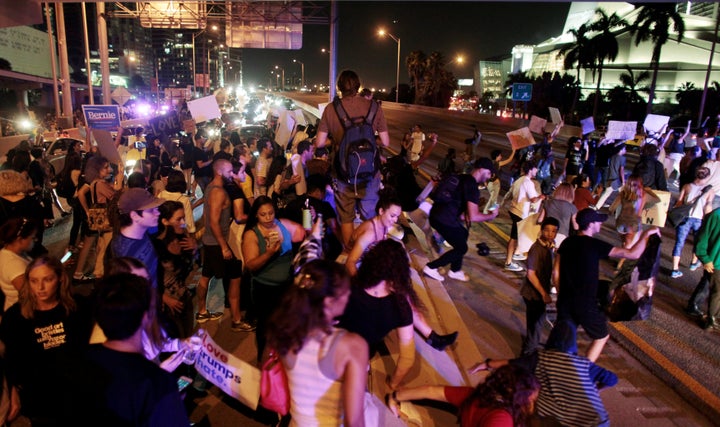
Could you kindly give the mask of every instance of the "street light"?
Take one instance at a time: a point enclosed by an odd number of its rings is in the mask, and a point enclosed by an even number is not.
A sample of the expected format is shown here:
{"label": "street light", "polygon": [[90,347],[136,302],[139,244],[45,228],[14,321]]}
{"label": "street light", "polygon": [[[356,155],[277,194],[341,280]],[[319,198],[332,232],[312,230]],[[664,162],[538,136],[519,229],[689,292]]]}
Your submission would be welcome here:
{"label": "street light", "polygon": [[[191,34],[192,38],[192,60],[193,82],[193,97],[195,96],[197,83],[196,62],[196,54],[195,39],[203,33],[207,32],[208,28],[207,27],[201,31],[197,33]],[[213,25],[209,28],[213,31],[217,31],[218,29],[217,25]],[[204,82],[203,87],[203,95],[205,95],[206,82]]]}
{"label": "street light", "polygon": [[304,70],[304,63],[295,59],[293,59],[294,64],[295,63],[299,63],[301,66],[301,88],[303,88],[305,87]]}
{"label": "street light", "polygon": [[284,72],[284,68],[280,67],[276,65],[274,66],[275,70],[280,70],[282,74],[282,81],[281,90],[284,91],[284,85],[285,81]]}
{"label": "street light", "polygon": [[462,55],[458,55],[456,58],[456,62],[459,64],[463,64],[464,62],[464,57]]}
{"label": "street light", "polygon": [[397,43],[397,57],[396,80],[396,103],[398,103],[399,97],[399,83],[400,63],[401,39],[388,32],[382,29],[377,32],[381,36],[387,35]]}

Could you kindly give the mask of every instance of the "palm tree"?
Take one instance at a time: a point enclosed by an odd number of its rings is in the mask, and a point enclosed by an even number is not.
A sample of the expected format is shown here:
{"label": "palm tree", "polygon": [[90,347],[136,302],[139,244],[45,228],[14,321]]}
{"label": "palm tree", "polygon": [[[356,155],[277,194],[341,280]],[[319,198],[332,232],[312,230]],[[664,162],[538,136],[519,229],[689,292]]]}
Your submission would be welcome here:
{"label": "palm tree", "polygon": [[613,118],[625,120],[640,119],[645,106],[645,101],[640,92],[648,93],[650,89],[643,84],[650,79],[650,74],[646,69],[636,75],[630,67],[626,66],[627,71],[618,77],[623,86],[616,86],[608,91],[605,98],[609,101]]}
{"label": "palm tree", "polygon": [[412,51],[406,59],[406,65],[409,77],[411,78],[414,91],[414,103],[419,105],[419,101],[424,98],[424,94],[422,91],[422,82],[425,74],[426,60],[426,55],[421,51]]}
{"label": "palm tree", "polygon": [[683,39],[685,28],[684,22],[682,17],[675,9],[675,3],[654,3],[643,5],[632,27],[632,31],[635,36],[635,43],[637,47],[641,42],[650,40],[653,44],[652,56],[650,65],[653,72],[646,113],[650,114],[652,110],[662,47],[666,44],[670,37],[670,29],[671,25],[674,32],[677,33],[677,42],[680,43]]}
{"label": "palm tree", "polygon": [[457,88],[457,83],[454,75],[445,68],[447,63],[442,53],[435,51],[430,54],[426,59],[423,91],[428,98],[428,105],[439,107],[446,107],[453,89]]}
{"label": "palm tree", "polygon": [[578,84],[576,88],[571,108],[570,114],[574,113],[579,96],[581,84],[580,77],[580,69],[589,66],[592,62],[592,48],[590,44],[590,40],[586,35],[590,29],[585,23],[576,29],[572,29],[568,32],[574,36],[574,43],[566,45],[558,51],[558,56],[564,56],[563,63],[565,70],[577,68],[577,78]]}
{"label": "palm tree", "polygon": [[598,33],[590,39],[591,53],[593,61],[591,67],[594,75],[596,70],[598,74],[596,92],[593,109],[593,118],[597,115],[600,96],[600,89],[604,65],[605,61],[614,61],[618,56],[619,48],[616,36],[619,29],[623,30],[628,25],[626,21],[621,18],[615,13],[608,16],[604,9],[598,8],[595,12],[596,20],[590,25],[590,29]]}
{"label": "palm tree", "polygon": [[642,84],[650,78],[649,71],[645,70],[636,75],[630,67],[626,65],[625,67],[628,72],[620,74],[619,79],[623,86],[627,91],[629,98],[629,102],[634,103],[644,102],[643,96],[640,96],[639,92],[649,93],[650,89]]}

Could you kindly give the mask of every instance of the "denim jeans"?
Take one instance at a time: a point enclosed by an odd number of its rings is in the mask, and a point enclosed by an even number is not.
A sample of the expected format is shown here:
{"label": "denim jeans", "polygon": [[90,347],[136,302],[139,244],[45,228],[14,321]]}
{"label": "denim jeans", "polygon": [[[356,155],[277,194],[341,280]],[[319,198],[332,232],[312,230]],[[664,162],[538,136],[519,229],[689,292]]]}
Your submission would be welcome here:
{"label": "denim jeans", "polygon": [[439,221],[435,220],[431,215],[430,220],[431,225],[453,248],[444,253],[437,259],[428,263],[427,266],[434,269],[440,267],[450,264],[451,270],[456,272],[461,270],[464,255],[468,250],[467,242],[469,234],[468,230],[461,226],[449,226]]}
{"label": "denim jeans", "polygon": [[703,220],[696,218],[688,218],[676,228],[676,239],[674,247],[672,252],[672,256],[680,256],[682,252],[682,249],[689,234],[691,230],[695,236],[701,226]]}

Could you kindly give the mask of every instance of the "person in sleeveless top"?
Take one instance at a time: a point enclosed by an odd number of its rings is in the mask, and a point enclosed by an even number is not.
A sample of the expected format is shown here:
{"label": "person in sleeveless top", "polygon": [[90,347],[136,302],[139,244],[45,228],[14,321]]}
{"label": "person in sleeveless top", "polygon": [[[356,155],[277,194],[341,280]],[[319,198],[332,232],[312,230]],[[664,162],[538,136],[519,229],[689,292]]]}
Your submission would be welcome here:
{"label": "person in sleeveless top", "polygon": [[280,305],[273,315],[268,326],[269,345],[279,353],[287,375],[291,401],[290,409],[291,419],[290,426],[364,426],[364,401],[367,378],[368,353],[367,344],[361,336],[333,326],[336,317],[344,313],[350,294],[350,278],[343,266],[332,261],[317,259],[305,264],[286,293]]}
{"label": "person in sleeveless top", "polygon": [[[698,199],[707,183],[710,173],[709,168],[701,167],[695,171],[695,180],[691,183],[685,184],[682,188],[677,202],[674,207],[695,203],[687,219],[681,224],[676,227],[676,241],[672,252],[673,262],[671,277],[676,278],[682,277],[683,273],[679,270],[679,266],[682,249],[690,232],[696,235],[700,229],[703,217],[712,211],[712,201],[715,194],[712,188]],[[690,267],[691,272],[700,267],[698,259],[693,251]]]}

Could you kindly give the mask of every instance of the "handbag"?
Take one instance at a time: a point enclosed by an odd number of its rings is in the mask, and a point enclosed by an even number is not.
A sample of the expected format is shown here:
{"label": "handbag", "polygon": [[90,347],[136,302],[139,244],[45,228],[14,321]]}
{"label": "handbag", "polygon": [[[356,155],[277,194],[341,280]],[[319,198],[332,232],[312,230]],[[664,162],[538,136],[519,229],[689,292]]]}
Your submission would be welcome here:
{"label": "handbag", "polygon": [[690,203],[685,204],[671,208],[667,214],[667,222],[673,227],[677,227],[683,223],[689,216],[691,211],[694,207],[697,202],[702,198],[704,194],[713,187],[709,185],[702,189],[701,193]]}
{"label": "handbag", "polygon": [[111,228],[108,213],[107,203],[98,203],[97,195],[96,182],[92,187],[92,204],[88,210],[88,225],[91,231],[104,232],[111,230]]}
{"label": "handbag", "polygon": [[267,409],[282,415],[287,415],[290,407],[290,395],[287,376],[284,368],[277,353],[271,350],[268,359],[264,362],[261,370],[260,391],[260,405]]}

